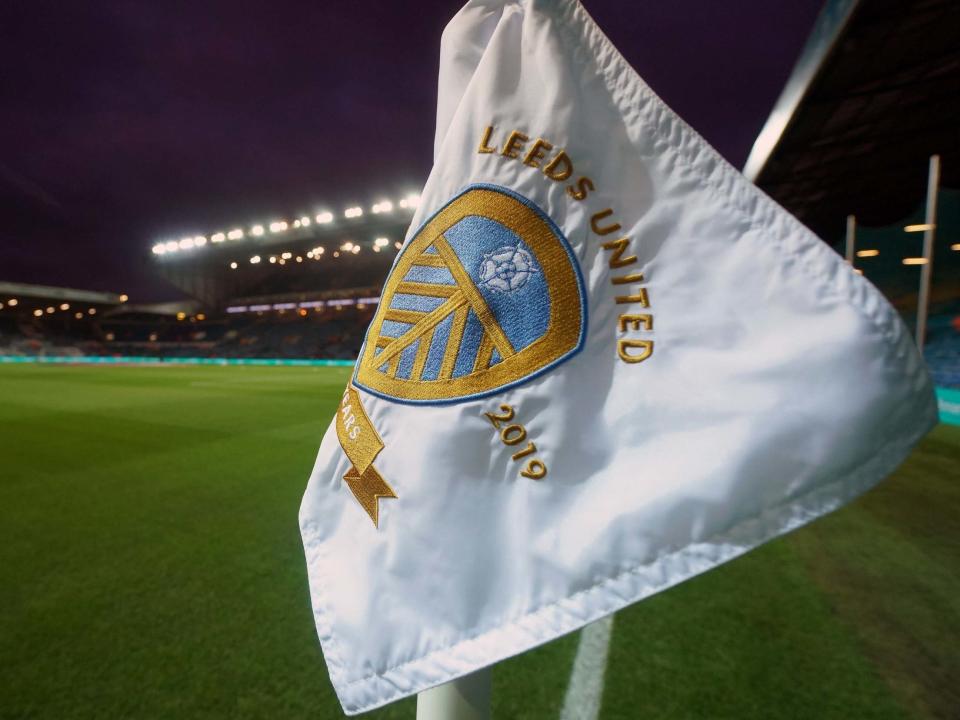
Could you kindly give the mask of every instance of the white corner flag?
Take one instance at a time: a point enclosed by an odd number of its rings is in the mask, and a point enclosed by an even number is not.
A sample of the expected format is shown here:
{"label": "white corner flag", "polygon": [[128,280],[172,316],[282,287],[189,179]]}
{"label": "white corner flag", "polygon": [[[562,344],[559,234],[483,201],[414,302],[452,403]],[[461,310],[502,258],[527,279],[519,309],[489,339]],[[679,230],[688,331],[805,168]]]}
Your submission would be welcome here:
{"label": "white corner flag", "polygon": [[398,254],[336,417],[324,439],[299,513],[316,624],[332,683],[347,714],[359,713],[446,682],[538,645],[718,565],[840,506],[890,473],[937,420],[932,385],[907,330],[879,292],[812,233],[740,175],[653,94],[575,0],[473,0],[453,19],[443,34],[434,166],[404,246]]}

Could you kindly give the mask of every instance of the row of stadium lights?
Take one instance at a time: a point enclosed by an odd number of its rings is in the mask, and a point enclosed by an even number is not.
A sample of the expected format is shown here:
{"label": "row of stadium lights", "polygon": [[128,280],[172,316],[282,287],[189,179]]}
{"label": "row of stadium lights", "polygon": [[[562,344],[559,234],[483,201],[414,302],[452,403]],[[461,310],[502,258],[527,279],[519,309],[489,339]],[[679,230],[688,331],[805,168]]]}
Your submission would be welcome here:
{"label": "row of stadium lights", "polygon": [[[153,246],[152,251],[156,256],[204,247],[208,242],[216,244],[231,240],[240,240],[246,237],[262,237],[268,232],[278,234],[294,229],[316,225],[328,225],[334,222],[334,214],[329,211],[322,211],[313,216],[303,216],[289,224],[286,220],[276,220],[267,225],[255,224],[247,230],[236,228],[228,231],[214,233],[209,237],[202,235],[192,236],[158,243]],[[396,206],[411,213],[420,205],[420,195],[412,194],[400,199]],[[391,200],[382,200],[371,207],[370,212],[375,215],[392,213],[396,208]],[[358,205],[344,209],[343,217],[347,219],[356,219],[364,216],[364,209]]]}
{"label": "row of stadium lights", "polygon": [[[903,228],[905,232],[910,233],[923,232],[934,228],[929,224],[923,223],[907,225]],[[906,257],[901,260],[903,265],[912,266],[927,264],[928,260],[924,257]],[[880,255],[879,249],[862,249],[856,251],[856,258],[867,258],[876,257]],[[960,252],[960,243],[955,243],[950,245],[950,250]],[[858,270],[856,271],[862,274],[862,271]]]}
{"label": "row of stadium lights", "polygon": [[[38,317],[45,315],[53,315],[58,309],[62,312],[68,312],[72,309],[69,303],[64,302],[58,306],[50,305],[45,308],[38,308],[32,311],[33,316]],[[9,298],[6,302],[0,301],[0,310],[7,308],[16,308],[19,304],[18,298]],[[87,308],[86,315],[91,316],[96,315],[97,311],[94,307]],[[77,320],[85,316],[83,311],[75,311],[74,316]],[[127,302],[128,298],[127,294],[122,294],[118,297],[121,303]]]}
{"label": "row of stadium lights", "polygon": [[231,314],[252,312],[257,314],[272,310],[277,311],[281,314],[289,310],[294,310],[301,316],[305,317],[310,309],[319,312],[325,308],[333,308],[340,311],[347,306],[356,306],[358,310],[363,310],[369,305],[378,305],[380,297],[363,297],[361,298],[342,298],[326,300],[303,301],[298,303],[290,302],[267,304],[241,305],[226,307],[226,313]]}
{"label": "row of stadium lights", "polygon": [[[287,251],[279,254],[268,256],[267,261],[271,264],[284,265],[288,262],[304,263],[304,256],[298,255],[294,256],[292,252]],[[361,244],[347,241],[331,254],[335,259],[342,255],[357,255],[361,250]],[[305,252],[306,260],[320,260],[325,253],[325,247],[319,246]],[[373,241],[372,250],[378,253],[384,251],[390,244],[389,238],[379,237]],[[259,255],[249,257],[249,263],[255,265],[260,264],[265,259]],[[231,261],[228,266],[235,271],[239,266],[238,261]],[[394,249],[399,250],[402,246],[401,242],[397,241],[393,243]]]}

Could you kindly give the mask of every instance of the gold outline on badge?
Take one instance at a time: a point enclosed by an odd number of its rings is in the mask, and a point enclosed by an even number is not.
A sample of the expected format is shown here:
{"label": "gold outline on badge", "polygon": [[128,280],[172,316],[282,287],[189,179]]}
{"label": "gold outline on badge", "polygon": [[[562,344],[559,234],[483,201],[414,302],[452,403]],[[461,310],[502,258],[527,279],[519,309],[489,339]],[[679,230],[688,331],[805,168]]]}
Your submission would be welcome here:
{"label": "gold outline on badge", "polygon": [[[371,324],[356,375],[357,385],[390,399],[428,403],[467,400],[522,382],[576,351],[582,343],[586,321],[582,284],[572,252],[550,221],[533,206],[513,194],[481,186],[466,190],[426,223],[400,255],[385,284],[378,309]],[[513,349],[472,279],[442,233],[468,216],[478,216],[499,222],[521,238],[534,254],[550,293],[550,315],[545,335],[518,352]],[[453,379],[450,347],[458,349],[469,308],[474,310],[491,342],[478,348],[478,355],[496,348],[502,358],[498,364]],[[452,312],[454,317],[438,379],[420,380],[430,342],[421,342],[409,380],[389,376],[396,371],[402,349],[427,336]],[[394,293],[405,291],[445,297],[442,305],[429,314],[389,309]],[[413,265],[447,266],[456,281],[455,287],[402,282]],[[414,321],[412,328],[395,340],[380,337],[384,320]],[[390,362],[386,375],[376,369]],[[431,244],[437,253],[425,253]],[[375,357],[377,347],[384,349]]]}

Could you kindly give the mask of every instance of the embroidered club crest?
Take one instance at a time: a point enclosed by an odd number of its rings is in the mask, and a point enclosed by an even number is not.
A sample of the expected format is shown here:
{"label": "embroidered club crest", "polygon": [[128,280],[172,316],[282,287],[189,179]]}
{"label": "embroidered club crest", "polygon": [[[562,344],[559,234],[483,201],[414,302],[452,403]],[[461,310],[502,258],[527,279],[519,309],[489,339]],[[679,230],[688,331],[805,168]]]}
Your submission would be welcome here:
{"label": "embroidered club crest", "polygon": [[379,308],[369,328],[353,382],[373,394],[400,402],[428,404],[458,402],[494,394],[532,378],[573,356],[583,345],[587,321],[584,286],[575,257],[564,235],[538,207],[522,196],[499,186],[474,184],[455,197],[423,225],[399,255],[384,288]]}

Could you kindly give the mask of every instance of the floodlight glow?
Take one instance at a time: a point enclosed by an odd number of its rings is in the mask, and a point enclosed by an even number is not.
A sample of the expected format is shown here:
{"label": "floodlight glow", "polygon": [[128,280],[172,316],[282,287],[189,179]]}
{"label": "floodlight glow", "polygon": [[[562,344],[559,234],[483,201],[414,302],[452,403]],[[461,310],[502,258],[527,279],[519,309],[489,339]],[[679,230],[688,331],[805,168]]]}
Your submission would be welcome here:
{"label": "floodlight glow", "polygon": [[388,246],[389,242],[388,238],[382,237],[377,237],[374,242],[374,246],[378,248]]}
{"label": "floodlight glow", "polygon": [[257,264],[261,262],[261,258],[259,255],[255,255],[250,258],[249,262],[252,264]]}
{"label": "floodlight glow", "polygon": [[70,309],[70,305],[67,303],[62,303],[59,307],[61,311],[66,311]]}
{"label": "floodlight glow", "polygon": [[314,248],[313,252],[315,257],[320,257],[318,256],[324,254],[325,250],[325,248],[321,246],[317,246],[319,247]]}
{"label": "floodlight glow", "polygon": [[318,213],[315,218],[317,223],[322,224],[327,224],[333,222],[333,214],[328,211],[323,211],[325,212]]}
{"label": "floodlight glow", "polygon": [[344,212],[344,216],[347,218],[355,218],[363,216],[363,209],[357,205],[353,207],[347,208]]}
{"label": "floodlight glow", "polygon": [[236,263],[235,261],[230,263],[230,268],[233,269],[237,269],[238,267],[237,261]]}
{"label": "floodlight glow", "polygon": [[314,255],[313,251],[312,250],[308,250],[306,254],[307,257],[312,259]]}
{"label": "floodlight glow", "polygon": [[186,317],[186,313],[181,311],[176,314],[176,317],[178,321],[183,321]]}
{"label": "floodlight glow", "polygon": [[251,229],[251,234],[258,237],[264,235],[264,229],[262,225],[254,225]]}
{"label": "floodlight glow", "polygon": [[278,262],[279,265],[285,265],[286,261],[286,260],[281,258]]}
{"label": "floodlight glow", "polygon": [[394,246],[397,250],[401,249],[402,245],[403,244],[399,241],[394,242]]}
{"label": "floodlight glow", "polygon": [[304,216],[299,219],[299,221],[301,226],[304,227],[309,227],[311,224],[311,218],[308,216]]}
{"label": "floodlight glow", "polygon": [[78,320],[83,318],[83,313],[81,312],[76,312],[74,315],[75,319],[79,319]]}
{"label": "floodlight glow", "polygon": [[352,254],[357,254],[360,252],[361,248],[359,245],[354,245],[351,250]]}
{"label": "floodlight glow", "polygon": [[402,208],[410,210],[416,209],[419,205],[420,201],[420,196],[417,194],[410,194],[400,200],[399,205]]}
{"label": "floodlight glow", "polygon": [[353,243],[349,241],[347,241],[340,246],[340,250],[347,251],[351,251],[353,247]]}
{"label": "floodlight glow", "polygon": [[32,312],[35,317],[39,317],[43,315],[43,311],[41,309],[37,309]]}
{"label": "floodlight glow", "polygon": [[164,244],[164,246],[167,252],[175,252],[179,250],[179,243],[176,241],[169,241]]}
{"label": "floodlight glow", "polygon": [[269,257],[269,261],[271,264],[275,264],[277,260],[277,257],[275,256],[271,256]]}
{"label": "floodlight glow", "polygon": [[880,253],[878,249],[864,249],[856,251],[856,256],[861,258],[874,257],[878,256]]}
{"label": "floodlight glow", "polygon": [[955,243],[950,246],[951,251],[960,251],[960,243]]}
{"label": "floodlight glow", "polygon": [[932,229],[936,226],[934,224],[926,223],[919,224],[914,224],[908,225],[904,227],[904,231],[909,233],[916,232],[921,232]]}
{"label": "floodlight glow", "polygon": [[372,207],[372,212],[376,214],[392,212],[393,208],[393,203],[388,200],[383,200],[376,203]]}
{"label": "floodlight glow", "polygon": [[210,238],[211,242],[216,243],[224,242],[226,239],[226,234],[222,232],[218,232],[213,234]]}
{"label": "floodlight glow", "polygon": [[381,249],[380,246],[374,245],[372,249],[374,250],[372,251],[379,253]]}
{"label": "floodlight glow", "polygon": [[167,252],[166,244],[162,243],[158,243],[153,246],[152,252],[157,255],[161,255]]}
{"label": "floodlight glow", "polygon": [[206,318],[205,314],[201,313],[196,314],[196,318],[198,321],[202,321],[206,319]]}
{"label": "floodlight glow", "polygon": [[296,262],[298,263],[302,263],[303,261],[303,257],[299,256],[296,257]]}
{"label": "floodlight glow", "polygon": [[180,240],[178,244],[180,249],[190,249],[194,247],[194,239],[191,237],[187,238],[184,238]]}
{"label": "floodlight glow", "polygon": [[299,219],[297,219],[292,223],[293,228],[297,228],[301,227],[301,223]]}
{"label": "floodlight glow", "polygon": [[242,229],[237,228],[230,230],[227,234],[227,238],[230,240],[235,240],[244,238],[244,233]]}
{"label": "floodlight glow", "polygon": [[88,314],[91,315],[91,316],[96,314],[96,309],[94,308],[89,308],[88,310]]}
{"label": "floodlight glow", "polygon": [[290,252],[283,252],[280,257],[285,260],[288,259],[292,258],[292,253]]}
{"label": "floodlight glow", "polygon": [[12,298],[8,300],[8,306],[12,307],[16,307],[18,305],[18,301],[16,298]]}
{"label": "floodlight glow", "polygon": [[194,237],[194,243],[195,247],[200,247],[206,244],[207,240],[205,236],[200,235]]}
{"label": "floodlight glow", "polygon": [[923,257],[910,257],[906,258],[903,258],[902,263],[904,265],[924,265],[928,263],[928,259]]}
{"label": "floodlight glow", "polygon": [[119,297],[119,303],[123,303],[127,302],[129,298],[127,294],[120,294]]}
{"label": "floodlight glow", "polygon": [[288,224],[284,221],[275,221],[270,223],[270,231],[273,233],[285,232],[288,228]]}
{"label": "floodlight glow", "polygon": [[52,306],[48,306],[46,309],[46,311],[48,314],[52,314],[55,310],[56,309]]}

